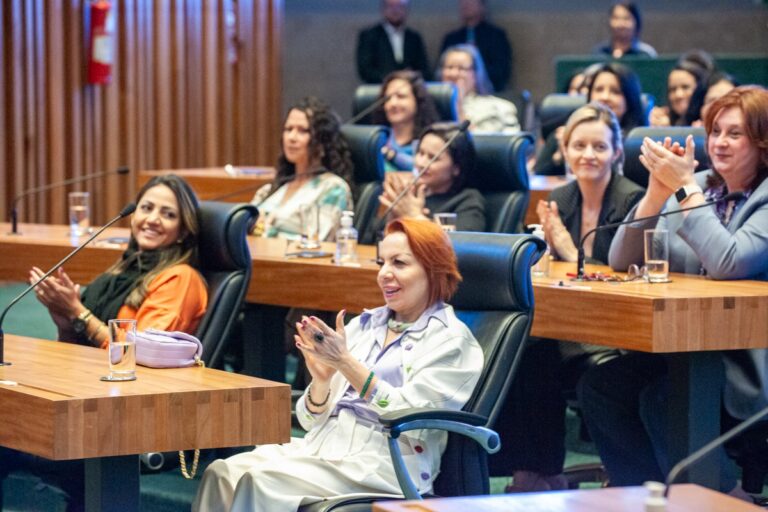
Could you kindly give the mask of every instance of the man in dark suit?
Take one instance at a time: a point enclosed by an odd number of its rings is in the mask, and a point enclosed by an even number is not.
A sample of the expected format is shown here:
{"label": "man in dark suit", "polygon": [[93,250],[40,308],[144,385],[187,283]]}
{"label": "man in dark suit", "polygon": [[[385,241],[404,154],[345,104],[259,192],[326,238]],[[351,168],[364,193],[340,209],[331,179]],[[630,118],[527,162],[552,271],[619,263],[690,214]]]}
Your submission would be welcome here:
{"label": "man in dark suit", "polygon": [[381,0],[381,13],[383,18],[382,22],[360,32],[357,45],[357,67],[360,78],[367,83],[382,83],[385,76],[394,70],[407,69],[420,71],[425,78],[429,78],[429,65],[424,43],[420,35],[415,31],[405,27],[409,4],[409,0]]}
{"label": "man in dark suit", "polygon": [[459,8],[464,27],[446,34],[441,47],[441,54],[447,47],[459,44],[471,44],[477,47],[482,57],[495,91],[501,91],[506,88],[510,79],[512,67],[512,52],[510,43],[504,30],[486,21],[486,6],[484,0],[459,0]]}

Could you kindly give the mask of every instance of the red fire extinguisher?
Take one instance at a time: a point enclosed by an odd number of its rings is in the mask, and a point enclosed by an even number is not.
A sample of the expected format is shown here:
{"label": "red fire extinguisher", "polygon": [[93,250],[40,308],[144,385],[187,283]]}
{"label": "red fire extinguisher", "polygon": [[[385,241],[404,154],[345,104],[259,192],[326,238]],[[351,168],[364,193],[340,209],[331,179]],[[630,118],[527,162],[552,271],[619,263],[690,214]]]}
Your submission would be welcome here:
{"label": "red fire extinguisher", "polygon": [[88,82],[92,84],[108,84],[111,80],[111,70],[113,62],[113,47],[114,19],[111,9],[111,3],[105,0],[100,0],[90,3],[90,44],[88,56]]}

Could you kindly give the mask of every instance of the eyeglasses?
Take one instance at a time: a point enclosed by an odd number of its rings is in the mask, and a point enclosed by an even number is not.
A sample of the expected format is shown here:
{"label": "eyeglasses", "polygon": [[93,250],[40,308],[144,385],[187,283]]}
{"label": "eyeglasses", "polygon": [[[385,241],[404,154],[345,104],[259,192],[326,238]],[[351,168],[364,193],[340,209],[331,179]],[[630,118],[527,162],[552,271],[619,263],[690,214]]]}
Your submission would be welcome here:
{"label": "eyeglasses", "polygon": [[[639,266],[635,264],[631,264],[628,268],[627,272],[625,276],[621,276],[617,274],[609,274],[601,272],[595,272],[586,274],[582,277],[584,281],[619,282],[630,282],[645,278],[647,273],[647,268],[644,266]],[[566,276],[575,278],[577,274],[569,273]]]}

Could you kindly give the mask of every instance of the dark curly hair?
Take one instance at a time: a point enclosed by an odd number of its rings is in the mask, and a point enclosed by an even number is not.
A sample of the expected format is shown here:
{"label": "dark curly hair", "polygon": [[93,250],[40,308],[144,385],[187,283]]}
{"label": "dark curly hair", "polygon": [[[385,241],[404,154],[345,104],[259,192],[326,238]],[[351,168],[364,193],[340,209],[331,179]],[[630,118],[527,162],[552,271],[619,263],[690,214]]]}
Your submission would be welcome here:
{"label": "dark curly hair", "polygon": [[[289,108],[283,121],[284,126],[291,111],[296,110],[303,112],[308,118],[311,138],[309,149],[313,156],[319,157],[323,168],[343,178],[348,184],[352,185],[353,167],[347,142],[340,133],[340,123],[338,115],[333,111],[327,103],[315,97],[310,96],[304,98]],[[281,137],[281,152],[278,158],[275,179],[272,184],[270,195],[276,191],[285,182],[287,178],[295,174],[295,166],[286,159],[282,147],[282,135]]]}
{"label": "dark curly hair", "polygon": [[[415,137],[431,124],[439,120],[439,117],[432,97],[428,94],[423,77],[420,72],[408,70],[401,70],[390,73],[386,76],[382,84],[378,99],[383,98],[390,83],[395,80],[402,80],[409,83],[416,102],[416,113],[414,119],[413,133]],[[387,119],[383,104],[372,113],[372,123],[389,126],[390,124]]]}

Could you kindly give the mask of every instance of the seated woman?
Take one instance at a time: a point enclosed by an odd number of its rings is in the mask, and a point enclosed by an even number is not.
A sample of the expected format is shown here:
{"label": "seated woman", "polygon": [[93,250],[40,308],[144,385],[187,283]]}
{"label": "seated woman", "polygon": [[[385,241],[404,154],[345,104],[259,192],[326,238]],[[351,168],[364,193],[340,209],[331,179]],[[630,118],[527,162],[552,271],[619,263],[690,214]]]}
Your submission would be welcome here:
{"label": "seated woman", "polygon": [[[384,493],[402,497],[383,433],[376,427],[379,414],[412,407],[443,407],[460,410],[470,397],[483,366],[482,350],[465,324],[458,320],[450,306],[446,304],[461,279],[450,241],[437,225],[427,221],[404,219],[389,223],[380,251],[384,261],[377,278],[386,306],[365,312],[344,326],[345,310],[337,313],[335,330],[314,317],[305,317],[296,326],[295,344],[304,354],[313,379],[296,405],[297,418],[308,433],[303,439],[293,438],[289,444],[261,446],[250,452],[212,463],[205,472],[193,507],[193,511],[257,510],[294,511],[304,504],[347,493]],[[446,434],[433,431],[406,432],[397,439],[409,470],[421,492],[430,490],[439,471],[440,455],[446,447]]]}
{"label": "seated woman", "polygon": [[[564,391],[575,389],[579,377],[588,366],[616,356],[615,349],[531,337],[519,368],[520,376],[516,378],[496,427],[504,440],[501,452],[490,458],[491,474],[514,476],[514,485],[509,491],[527,491],[563,488],[565,483],[561,474],[565,455],[565,408]],[[540,201],[537,211],[553,256],[557,259],[576,262],[578,242],[590,230],[601,225],[621,221],[643,195],[643,189],[618,173],[623,159],[623,147],[620,128],[612,110],[600,103],[592,103],[577,109],[569,118],[563,134],[562,152],[576,180],[554,190],[547,201]],[[614,230],[600,230],[586,239],[584,248],[588,263],[606,264]]]}
{"label": "seated woman", "polygon": [[[412,186],[413,176],[402,173],[388,173],[383,184],[383,192],[379,197],[380,205],[388,210],[401,192],[406,188],[411,187],[393,207],[387,220],[406,218],[431,219],[435,213],[457,213],[456,229],[462,231],[483,231],[486,225],[484,197],[475,189],[465,187],[466,177],[475,167],[475,150],[470,135],[462,131],[453,141],[449,147],[431,166],[416,184]],[[447,141],[457,133],[458,125],[451,123],[434,123],[421,134],[415,159],[415,173],[423,169],[440,150]],[[374,243],[376,239],[376,231],[383,222],[371,222],[366,232],[361,235],[362,243]]]}
{"label": "seated woman", "polygon": [[[107,348],[108,340],[106,322],[110,319],[137,319],[137,330],[149,328],[172,331],[182,331],[194,334],[207,306],[207,291],[203,278],[195,268],[197,264],[198,238],[197,200],[193,191],[183,179],[175,175],[165,175],[152,178],[140,190],[137,199],[137,208],[131,219],[131,235],[128,247],[121,259],[80,293],[80,285],[74,284],[63,269],[39,284],[35,290],[39,301],[47,307],[59,331],[59,340]],[[35,281],[45,273],[33,266],[29,277],[30,283]]]}
{"label": "seated woman", "polygon": [[617,59],[627,55],[654,57],[658,56],[656,50],[648,44],[640,40],[642,28],[642,19],[640,11],[634,2],[620,1],[611,5],[609,21],[610,40],[597,46],[592,52],[599,55],[607,55]]}
{"label": "seated woman", "polygon": [[700,119],[700,111],[704,97],[694,97],[694,91],[705,84],[710,72],[698,62],[690,60],[680,60],[668,75],[667,90],[667,105],[654,107],[649,116],[650,125],[658,127],[671,126],[690,126],[695,121]]}
{"label": "seated woman", "polygon": [[[37,297],[48,309],[59,330],[59,340],[105,348],[108,343],[106,323],[109,319],[136,319],[138,331],[150,328],[194,334],[207,306],[207,290],[203,278],[196,269],[199,227],[197,213],[197,199],[188,184],[176,175],[165,175],[151,178],[138,193],[136,210],[131,219],[131,235],[128,247],[119,261],[88,285],[82,294],[63,269],[39,284],[36,290]],[[84,510],[84,461],[56,462],[6,448],[0,448],[0,483],[12,471],[23,469],[59,486],[67,493],[70,511]],[[31,283],[44,274],[34,266],[29,277]]]}
{"label": "seated woman", "polygon": [[390,137],[382,151],[385,158],[385,171],[402,170],[412,170],[417,137],[426,127],[438,120],[437,110],[431,97],[428,93],[420,73],[408,70],[401,70],[389,74],[384,80],[379,97],[379,102],[384,96],[388,98],[379,109],[375,110],[372,116],[373,123],[391,127]]}
{"label": "seated woman", "polygon": [[303,205],[314,204],[319,208],[319,240],[333,240],[343,211],[352,209],[352,198],[349,185],[352,178],[352,163],[346,142],[340,134],[338,117],[327,104],[313,97],[306,97],[290,108],[283,124],[281,147],[275,180],[257,191],[251,202],[258,207],[260,215],[253,232],[255,236],[299,239],[302,231],[300,210]]}
{"label": "seated woman", "polygon": [[467,44],[462,44],[449,47],[442,53],[438,68],[438,78],[443,81],[454,83],[458,87],[460,104],[459,109],[460,121],[467,120],[471,122],[469,129],[474,132],[492,132],[515,133],[520,130],[516,107],[512,102],[492,95],[494,91],[486,70],[482,57],[475,46]]}
{"label": "seated woman", "polygon": [[[595,71],[587,92],[587,101],[592,102],[601,102],[610,108],[618,119],[622,132],[622,136],[626,136],[633,128],[647,125],[647,120],[641,97],[641,86],[637,76],[629,67],[616,63],[601,64]],[[544,175],[565,175],[566,171],[562,154],[560,150],[562,144],[560,140],[563,130],[559,128],[550,134],[541,150],[534,166],[534,173]]]}
{"label": "seated woman", "polygon": [[[768,90],[755,85],[736,88],[713,103],[704,120],[707,137],[707,148],[713,170],[695,173],[693,137],[688,136],[684,149],[667,141],[659,143],[647,139],[643,142],[641,161],[651,174],[648,189],[628,220],[657,214],[662,211],[695,206],[724,197],[728,193],[742,191],[743,198],[650,221],[637,222],[620,228],[611,246],[609,260],[611,267],[624,270],[630,263],[641,264],[643,260],[643,230],[657,227],[669,231],[669,271],[708,275],[711,279],[741,279],[768,280],[768,147]],[[656,405],[666,399],[669,380],[664,356],[654,354],[629,353],[588,371],[582,379],[580,394],[584,418],[614,486],[637,485],[648,480],[663,481],[674,461],[666,460],[666,408]],[[725,368],[723,399],[724,423],[746,418],[768,405],[766,374],[768,350],[728,350],[721,353]],[[724,482],[723,490],[732,489],[735,483],[734,479]]]}
{"label": "seated woman", "polygon": [[734,77],[727,73],[723,72],[715,71],[709,77],[706,82],[695,91],[692,99],[692,103],[700,104],[700,119],[692,122],[692,126],[700,127],[704,126],[703,120],[706,116],[710,106],[715,101],[740,85],[740,84]]}

